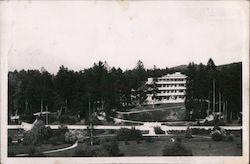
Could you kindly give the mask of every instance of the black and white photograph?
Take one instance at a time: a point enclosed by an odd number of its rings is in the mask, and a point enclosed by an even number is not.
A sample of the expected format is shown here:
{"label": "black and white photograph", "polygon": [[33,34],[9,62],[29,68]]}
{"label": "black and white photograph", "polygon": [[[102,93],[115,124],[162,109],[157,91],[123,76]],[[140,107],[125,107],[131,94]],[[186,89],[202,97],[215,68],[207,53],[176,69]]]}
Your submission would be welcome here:
{"label": "black and white photograph", "polygon": [[0,1],[0,11],[1,101],[1,163],[67,163],[226,163],[248,163],[249,141],[249,1],[127,1],[123,0],[97,1],[66,1]]}

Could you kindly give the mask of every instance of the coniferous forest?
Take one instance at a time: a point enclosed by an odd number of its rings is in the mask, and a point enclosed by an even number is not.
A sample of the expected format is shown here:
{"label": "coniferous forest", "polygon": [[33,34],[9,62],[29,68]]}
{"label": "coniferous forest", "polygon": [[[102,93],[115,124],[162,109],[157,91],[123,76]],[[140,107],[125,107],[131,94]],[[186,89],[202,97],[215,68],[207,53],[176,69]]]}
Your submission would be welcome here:
{"label": "coniferous forest", "polygon": [[[206,109],[211,108],[205,101],[212,101],[213,89],[215,90],[217,109],[218,107],[218,100],[219,96],[222,102],[227,105],[227,113],[231,116],[227,119],[233,118],[235,120],[242,110],[242,62],[216,66],[211,58],[205,65],[201,63],[197,64],[191,62],[187,65],[183,65],[178,67],[159,69],[155,65],[153,69],[146,69],[142,61],[139,60],[134,68],[130,70],[124,70],[109,66],[107,62],[100,62],[94,63],[92,67],[84,70],[78,71],[71,70],[65,66],[61,66],[56,74],[48,73],[44,67],[39,70],[17,70],[8,73],[8,105],[9,117],[17,112],[19,115],[32,116],[34,112],[39,112],[42,104],[45,109],[51,112],[55,112],[61,110],[62,112],[74,115],[78,115],[82,118],[87,118],[89,113],[89,106],[100,105],[107,116],[112,115],[113,110],[122,110],[129,107],[134,104],[140,104],[142,95],[146,93],[141,89],[148,77],[157,77],[165,75],[168,73],[180,72],[188,76],[186,95],[186,102],[185,104],[188,118],[188,114],[192,109],[193,115],[193,119],[198,118],[204,118],[206,115]],[[132,94],[135,98],[131,99]]]}

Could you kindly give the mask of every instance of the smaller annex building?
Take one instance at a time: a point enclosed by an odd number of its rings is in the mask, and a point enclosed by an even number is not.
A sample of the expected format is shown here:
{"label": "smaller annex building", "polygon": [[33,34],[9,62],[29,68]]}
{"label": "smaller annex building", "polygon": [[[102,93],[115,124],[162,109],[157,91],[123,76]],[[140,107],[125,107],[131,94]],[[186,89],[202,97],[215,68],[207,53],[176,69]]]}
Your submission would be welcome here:
{"label": "smaller annex building", "polygon": [[156,104],[175,103],[184,103],[185,99],[186,84],[187,76],[178,72],[176,72],[172,74],[168,74],[161,77],[152,78],[148,78],[146,85],[148,86],[146,103],[149,104]]}

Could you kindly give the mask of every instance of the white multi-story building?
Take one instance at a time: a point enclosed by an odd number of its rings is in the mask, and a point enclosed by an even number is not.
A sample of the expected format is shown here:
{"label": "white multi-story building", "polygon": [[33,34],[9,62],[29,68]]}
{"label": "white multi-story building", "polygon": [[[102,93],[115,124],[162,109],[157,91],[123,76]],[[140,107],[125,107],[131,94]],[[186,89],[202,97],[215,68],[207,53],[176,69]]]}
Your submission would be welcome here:
{"label": "white multi-story building", "polygon": [[155,78],[148,78],[148,80],[146,83],[149,87],[148,91],[147,92],[147,96],[146,103],[149,104],[155,104],[174,103],[181,103],[185,101],[186,82],[187,76],[178,72],[176,72],[172,74],[168,74],[164,76]]}

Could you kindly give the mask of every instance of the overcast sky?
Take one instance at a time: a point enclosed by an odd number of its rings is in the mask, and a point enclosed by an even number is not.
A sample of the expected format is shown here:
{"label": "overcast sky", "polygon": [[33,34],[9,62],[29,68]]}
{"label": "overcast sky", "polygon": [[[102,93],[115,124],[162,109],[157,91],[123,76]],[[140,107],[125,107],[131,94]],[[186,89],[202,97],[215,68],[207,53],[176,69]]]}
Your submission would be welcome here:
{"label": "overcast sky", "polygon": [[242,61],[243,45],[245,32],[244,27],[245,16],[239,4],[230,2],[222,4],[223,0],[212,3],[184,1],[175,2],[165,1],[154,2],[150,1],[124,2],[119,3],[115,1],[104,2],[100,1],[91,2],[87,1],[76,1],[72,2],[62,1],[43,1],[30,1],[28,2],[13,2],[6,5],[6,11],[8,19],[4,19],[4,28],[9,34],[8,69],[11,71],[15,69],[40,69],[43,65],[49,72],[56,73],[61,65],[77,71],[92,66],[94,62],[103,61],[107,61],[110,66],[120,67],[124,70],[134,68],[138,59],[142,60],[146,68],[153,68],[153,64],[160,68],[171,67],[189,63],[191,61],[206,64],[209,58],[213,59],[216,65]]}

